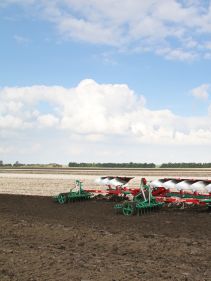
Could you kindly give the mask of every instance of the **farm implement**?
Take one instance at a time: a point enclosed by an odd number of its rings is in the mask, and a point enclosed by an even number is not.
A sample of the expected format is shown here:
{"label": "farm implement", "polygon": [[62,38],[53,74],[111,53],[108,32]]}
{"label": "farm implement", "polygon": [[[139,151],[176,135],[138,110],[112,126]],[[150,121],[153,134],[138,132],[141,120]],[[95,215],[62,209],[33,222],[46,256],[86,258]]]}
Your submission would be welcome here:
{"label": "farm implement", "polygon": [[186,205],[202,205],[211,208],[211,181],[209,180],[184,179],[177,178],[166,178],[153,181],[150,184],[152,191],[153,196],[155,197],[157,201],[166,203],[169,205],[180,205],[184,207]]}
{"label": "farm implement", "polygon": [[98,189],[87,189],[83,187],[83,183],[81,181],[77,180],[74,188],[70,189],[70,191],[66,193],[61,193],[53,198],[55,201],[61,204],[78,201],[88,200],[92,198],[116,201],[123,201],[115,205],[114,208],[117,212],[127,216],[138,214],[139,215],[150,213],[158,210],[163,206],[180,206],[183,208],[186,206],[195,206],[193,205],[205,206],[211,209],[211,180],[182,179],[178,178],[167,178],[159,179],[149,182],[144,178],[142,178],[140,186],[136,188],[131,188],[127,186],[132,177],[101,177],[95,181],[102,186]]}
{"label": "farm implement", "polygon": [[91,193],[92,193],[95,198],[100,198],[115,201],[121,201],[125,199],[129,196],[133,196],[133,197],[139,193],[140,192],[140,188],[130,188],[127,186],[129,182],[134,177],[101,177],[95,180],[96,183],[104,187],[105,188],[101,187],[100,189],[87,189],[85,190]]}
{"label": "farm implement", "polygon": [[127,201],[121,204],[117,204],[113,207],[115,208],[117,212],[121,212],[126,216],[134,215],[137,214],[139,215],[149,213],[153,211],[160,209],[163,205],[165,203],[157,201],[155,197],[152,194],[152,192],[150,186],[146,185],[146,181],[145,178],[142,178],[140,186],[139,193],[133,197],[132,201]]}
{"label": "farm implement", "polygon": [[103,199],[115,201],[120,201],[126,199],[128,195],[132,195],[133,196],[137,195],[140,191],[140,189],[138,188],[129,188],[127,187],[127,183],[133,178],[131,177],[101,177],[96,180],[96,183],[99,184],[104,185],[104,188],[96,189],[88,189],[83,187],[83,183],[79,180],[75,180],[75,185],[70,191],[65,193],[61,193],[56,196],[53,197],[54,201],[59,203],[62,204],[70,202],[80,201],[84,200],[88,200],[92,198],[101,199]]}
{"label": "farm implement", "polygon": [[127,201],[122,204],[116,204],[114,207],[116,210],[121,212],[127,216],[137,214],[144,214],[160,209],[163,205],[172,206],[180,206],[183,208],[186,206],[192,206],[197,205],[206,206],[211,209],[211,180],[184,179],[166,178],[153,181],[146,185],[146,181],[143,177],[140,186],[140,191],[137,195],[133,197],[132,201]]}
{"label": "farm implement", "polygon": [[[79,201],[88,200],[91,198],[91,194],[83,189],[83,184],[81,181],[77,180],[76,179],[75,185],[69,192],[65,193],[61,193],[58,195],[54,197],[54,201],[55,201],[61,204],[64,204],[68,202],[72,202]],[[76,191],[73,191],[74,190]]]}

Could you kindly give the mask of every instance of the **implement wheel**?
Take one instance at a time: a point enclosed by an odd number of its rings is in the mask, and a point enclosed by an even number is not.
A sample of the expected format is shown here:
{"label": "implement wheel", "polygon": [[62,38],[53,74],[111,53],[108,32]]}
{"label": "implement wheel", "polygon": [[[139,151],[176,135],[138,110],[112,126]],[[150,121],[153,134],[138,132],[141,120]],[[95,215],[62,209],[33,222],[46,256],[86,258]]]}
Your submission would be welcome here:
{"label": "implement wheel", "polygon": [[66,203],[66,196],[63,194],[59,194],[58,199],[59,204],[63,204]]}
{"label": "implement wheel", "polygon": [[126,216],[130,216],[135,214],[136,212],[136,203],[132,202],[128,202],[124,203],[122,210],[124,215]]}

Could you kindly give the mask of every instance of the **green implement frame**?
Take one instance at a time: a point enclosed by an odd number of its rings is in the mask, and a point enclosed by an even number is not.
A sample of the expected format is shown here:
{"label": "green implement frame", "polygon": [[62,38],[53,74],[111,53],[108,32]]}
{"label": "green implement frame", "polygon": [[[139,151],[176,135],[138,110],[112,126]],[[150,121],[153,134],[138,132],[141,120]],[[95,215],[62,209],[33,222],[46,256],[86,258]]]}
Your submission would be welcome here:
{"label": "green implement frame", "polygon": [[[88,192],[84,191],[83,187],[83,183],[81,181],[77,180],[76,179],[75,185],[76,186],[69,191],[70,192],[65,193],[61,193],[58,195],[53,197],[55,202],[57,202],[60,204],[64,204],[68,202],[72,202],[79,201],[88,200],[91,198],[91,194]],[[72,191],[75,189],[77,189],[77,191]]]}
{"label": "green implement frame", "polygon": [[113,207],[116,211],[121,213],[126,216],[129,216],[137,214],[140,215],[148,213],[155,211],[159,209],[163,206],[164,202],[157,202],[155,198],[152,195],[150,186],[146,185],[141,182],[140,187],[140,193],[137,194],[133,199],[133,201],[127,201],[122,204],[117,204]]}

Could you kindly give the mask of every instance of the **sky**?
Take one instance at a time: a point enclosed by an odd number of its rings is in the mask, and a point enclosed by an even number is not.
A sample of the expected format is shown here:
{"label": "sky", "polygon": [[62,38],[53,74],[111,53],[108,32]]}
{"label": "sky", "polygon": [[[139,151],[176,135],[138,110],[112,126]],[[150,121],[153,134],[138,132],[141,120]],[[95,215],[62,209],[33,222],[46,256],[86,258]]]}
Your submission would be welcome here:
{"label": "sky", "polygon": [[0,0],[0,159],[6,163],[56,163],[67,164],[71,162],[153,162],[157,164],[167,162],[211,162],[211,0],[150,0],[146,1],[136,0],[76,0]]}

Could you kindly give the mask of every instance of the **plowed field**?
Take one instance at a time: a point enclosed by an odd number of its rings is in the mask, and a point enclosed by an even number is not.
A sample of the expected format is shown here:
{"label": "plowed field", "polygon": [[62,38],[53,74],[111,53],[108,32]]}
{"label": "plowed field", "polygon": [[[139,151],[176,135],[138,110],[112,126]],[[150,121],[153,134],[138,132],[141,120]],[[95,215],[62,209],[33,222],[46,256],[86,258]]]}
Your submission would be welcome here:
{"label": "plowed field", "polygon": [[164,208],[160,211],[143,216],[126,217],[115,214],[113,207],[114,203],[101,201],[91,201],[60,205],[54,203],[50,197],[45,197],[1,194],[0,202],[0,281],[83,281],[122,281],[127,280],[136,281],[157,281],[170,280],[211,281],[211,213],[202,208],[186,209],[170,209]]}

